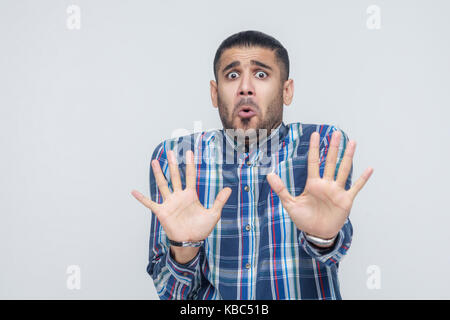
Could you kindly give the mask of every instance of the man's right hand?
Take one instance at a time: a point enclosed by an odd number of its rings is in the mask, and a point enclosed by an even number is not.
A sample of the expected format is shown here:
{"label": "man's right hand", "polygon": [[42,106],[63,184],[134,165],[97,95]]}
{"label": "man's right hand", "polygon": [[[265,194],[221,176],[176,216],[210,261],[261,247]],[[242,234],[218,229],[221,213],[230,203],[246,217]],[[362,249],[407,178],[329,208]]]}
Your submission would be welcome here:
{"label": "man's right hand", "polygon": [[[231,194],[231,188],[227,187],[221,190],[218,194],[211,208],[207,210],[199,201],[196,189],[196,171],[194,161],[194,154],[190,149],[186,153],[186,187],[183,191],[177,162],[173,151],[169,149],[168,154],[169,167],[173,190],[173,192],[170,192],[167,181],[164,176],[158,161],[153,159],[151,163],[158,188],[163,198],[163,203],[160,204],[153,201],[135,190],[131,192],[133,196],[156,215],[169,239],[180,242],[185,241],[197,241],[206,239],[214,228],[220,218],[223,207]],[[177,249],[194,249],[192,248],[177,248],[173,247],[175,253],[181,251]],[[182,250],[186,252],[189,250]]]}

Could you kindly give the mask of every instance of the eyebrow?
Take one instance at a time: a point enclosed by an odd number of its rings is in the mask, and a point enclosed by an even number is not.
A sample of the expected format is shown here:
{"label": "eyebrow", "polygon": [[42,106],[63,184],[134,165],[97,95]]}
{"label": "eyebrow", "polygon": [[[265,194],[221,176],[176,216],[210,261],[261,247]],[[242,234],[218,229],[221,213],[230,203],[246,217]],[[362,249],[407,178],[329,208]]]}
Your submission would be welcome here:
{"label": "eyebrow", "polygon": [[[222,71],[222,73],[224,73],[228,70],[240,65],[240,61],[233,61],[225,67]],[[261,67],[265,68],[272,71],[273,69],[269,66],[259,61],[255,60],[250,60],[251,64],[253,65],[257,65]]]}

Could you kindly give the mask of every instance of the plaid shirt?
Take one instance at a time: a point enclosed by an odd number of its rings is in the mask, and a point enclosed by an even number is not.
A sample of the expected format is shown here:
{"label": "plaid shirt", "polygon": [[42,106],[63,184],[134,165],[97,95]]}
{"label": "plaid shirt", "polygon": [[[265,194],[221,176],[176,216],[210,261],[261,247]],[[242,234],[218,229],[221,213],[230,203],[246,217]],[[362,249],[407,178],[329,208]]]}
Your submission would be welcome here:
{"label": "plaid shirt", "polygon": [[[225,299],[229,300],[244,299],[341,299],[338,276],[339,263],[350,247],[353,232],[351,223],[348,218],[338,234],[333,246],[325,249],[320,249],[307,241],[304,232],[298,229],[266,180],[266,174],[272,171],[279,175],[291,194],[297,196],[303,192],[307,176],[307,159],[311,132],[316,131],[320,132],[320,176],[323,177],[326,156],[332,133],[338,129],[342,134],[341,143],[339,148],[335,178],[348,140],[347,135],[336,126],[294,123],[288,125],[282,124],[255,147],[243,151],[224,130],[213,130],[167,140],[159,144],[154,151],[152,159],[157,159],[172,191],[167,155],[168,150],[174,150],[178,161],[182,184],[185,188],[185,153],[188,148],[194,151],[197,174],[197,192],[200,201],[205,208],[211,207],[219,191],[226,186],[233,190],[222,211],[220,219],[195,258],[186,264],[178,264],[170,253],[168,239],[156,216],[152,211],[147,271],[153,280],[160,299]],[[163,201],[150,165],[150,194],[153,201],[159,203]],[[351,187],[352,167],[345,187],[346,191]]]}

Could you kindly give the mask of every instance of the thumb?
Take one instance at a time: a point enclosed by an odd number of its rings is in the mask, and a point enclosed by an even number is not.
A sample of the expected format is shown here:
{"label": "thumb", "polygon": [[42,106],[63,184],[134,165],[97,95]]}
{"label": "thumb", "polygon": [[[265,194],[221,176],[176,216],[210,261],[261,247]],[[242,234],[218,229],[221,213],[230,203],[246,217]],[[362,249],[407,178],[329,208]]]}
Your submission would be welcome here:
{"label": "thumb", "polygon": [[136,190],[132,190],[131,194],[141,203],[152,211],[155,215],[159,216],[159,210],[160,204],[157,203],[153,201],[147,197],[143,195],[143,194]]}
{"label": "thumb", "polygon": [[232,189],[228,187],[226,187],[219,192],[213,204],[212,208],[213,212],[217,212],[219,215],[220,217],[221,213],[221,212],[224,206],[228,200],[232,192]]}
{"label": "thumb", "polygon": [[288,191],[280,177],[276,174],[274,173],[270,173],[266,176],[269,184],[274,191],[278,196],[283,203],[286,203],[291,202],[294,200],[292,196]]}

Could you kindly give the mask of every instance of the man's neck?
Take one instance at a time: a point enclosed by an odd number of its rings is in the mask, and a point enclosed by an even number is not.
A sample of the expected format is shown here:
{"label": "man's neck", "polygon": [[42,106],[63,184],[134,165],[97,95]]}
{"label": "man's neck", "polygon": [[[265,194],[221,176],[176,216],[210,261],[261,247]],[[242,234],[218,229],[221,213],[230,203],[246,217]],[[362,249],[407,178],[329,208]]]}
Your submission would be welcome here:
{"label": "man's neck", "polygon": [[[265,142],[265,140],[272,138],[273,135],[276,130],[277,132],[282,123],[282,120],[280,120],[280,121],[272,126],[267,134],[268,135],[263,136],[264,140],[261,140],[259,132],[261,131],[257,130],[256,135],[257,135],[256,139],[257,147],[260,147],[261,144]],[[243,152],[247,153],[249,152],[250,144],[250,139],[249,137],[245,137],[245,143],[244,141],[245,147],[245,151]]]}

